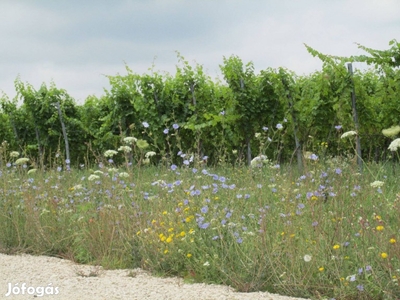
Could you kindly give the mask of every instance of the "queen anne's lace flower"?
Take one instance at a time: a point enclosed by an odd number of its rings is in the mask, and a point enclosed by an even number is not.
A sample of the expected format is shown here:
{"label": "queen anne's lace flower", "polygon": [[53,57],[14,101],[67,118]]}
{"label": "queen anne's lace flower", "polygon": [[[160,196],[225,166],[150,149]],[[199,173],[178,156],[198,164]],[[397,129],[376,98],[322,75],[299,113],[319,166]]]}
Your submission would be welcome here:
{"label": "queen anne's lace flower", "polygon": [[383,186],[384,184],[384,182],[380,181],[375,181],[371,183],[370,186],[374,188],[379,188]]}
{"label": "queen anne's lace flower", "polygon": [[30,160],[27,158],[20,158],[16,160],[15,163],[16,165],[20,165],[24,164]]}
{"label": "queen anne's lace flower", "polygon": [[126,137],[123,139],[125,143],[130,144],[132,144],[137,141],[137,138],[133,137]]}
{"label": "queen anne's lace flower", "polygon": [[396,138],[398,139],[393,140],[389,146],[388,149],[392,151],[397,151],[400,147],[400,138]]}
{"label": "queen anne's lace flower", "polygon": [[357,135],[357,132],[355,131],[349,131],[347,132],[346,132],[341,135],[341,139],[353,136],[353,135]]}
{"label": "queen anne's lace flower", "polygon": [[400,132],[400,126],[396,125],[398,126],[394,126],[387,129],[383,129],[382,132],[382,134],[387,137],[393,137],[399,134]]}
{"label": "queen anne's lace flower", "polygon": [[112,157],[119,152],[116,151],[114,150],[107,150],[106,152],[105,150],[104,156],[107,157]]}

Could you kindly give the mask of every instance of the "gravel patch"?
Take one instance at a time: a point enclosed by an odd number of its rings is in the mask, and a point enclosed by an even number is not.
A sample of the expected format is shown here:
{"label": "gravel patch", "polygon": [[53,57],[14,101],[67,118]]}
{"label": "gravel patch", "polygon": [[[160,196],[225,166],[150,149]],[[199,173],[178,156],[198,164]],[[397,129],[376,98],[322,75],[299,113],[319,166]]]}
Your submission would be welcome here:
{"label": "gravel patch", "polygon": [[[142,299],[167,300],[190,299],[209,300],[213,299],[240,300],[256,300],[260,299],[279,300],[289,300],[300,299],[262,292],[244,293],[235,292],[232,288],[220,285],[192,284],[185,284],[181,278],[160,278],[152,276],[140,269],[124,270],[104,270],[100,267],[77,264],[71,261],[48,256],[14,255],[0,254],[0,299],[36,299],[40,298],[61,300],[80,299],[84,300],[93,299]],[[22,288],[24,282],[25,289]],[[18,295],[14,294],[19,291]]]}

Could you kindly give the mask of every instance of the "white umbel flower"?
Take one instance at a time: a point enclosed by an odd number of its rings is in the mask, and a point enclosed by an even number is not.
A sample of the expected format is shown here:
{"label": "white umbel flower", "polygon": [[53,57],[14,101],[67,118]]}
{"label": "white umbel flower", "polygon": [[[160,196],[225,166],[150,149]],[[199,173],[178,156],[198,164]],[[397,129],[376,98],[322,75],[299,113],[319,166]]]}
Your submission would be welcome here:
{"label": "white umbel flower", "polygon": [[388,149],[391,151],[397,151],[400,147],[400,138],[396,138],[398,139],[393,140],[389,146]]}
{"label": "white umbel flower", "polygon": [[400,126],[396,125],[398,126],[393,126],[387,129],[384,129],[382,130],[382,134],[387,137],[393,137],[399,134],[400,132]]}
{"label": "white umbel flower", "polygon": [[112,157],[118,153],[117,151],[113,150],[107,150],[106,152],[105,150],[104,156],[107,157]]}
{"label": "white umbel flower", "polygon": [[123,139],[125,143],[130,144],[132,144],[137,141],[137,138],[133,137],[126,137]]}
{"label": "white umbel flower", "polygon": [[353,136],[353,135],[357,135],[357,132],[355,131],[349,131],[347,132],[346,132],[341,135],[341,139]]}
{"label": "white umbel flower", "polygon": [[371,183],[370,186],[374,188],[379,188],[383,186],[384,184],[384,182],[380,181],[375,181]]}
{"label": "white umbel flower", "polygon": [[91,174],[88,178],[89,181],[93,181],[101,178],[97,175]]}
{"label": "white umbel flower", "polygon": [[15,163],[17,165],[21,165],[26,163],[30,160],[27,158],[20,158],[16,160]]}
{"label": "white umbel flower", "polygon": [[312,256],[307,254],[306,255],[305,254],[303,258],[305,262],[310,262],[312,260]]}
{"label": "white umbel flower", "polygon": [[15,151],[13,151],[10,153],[10,157],[16,158],[19,157],[20,153],[19,155],[19,152]]}

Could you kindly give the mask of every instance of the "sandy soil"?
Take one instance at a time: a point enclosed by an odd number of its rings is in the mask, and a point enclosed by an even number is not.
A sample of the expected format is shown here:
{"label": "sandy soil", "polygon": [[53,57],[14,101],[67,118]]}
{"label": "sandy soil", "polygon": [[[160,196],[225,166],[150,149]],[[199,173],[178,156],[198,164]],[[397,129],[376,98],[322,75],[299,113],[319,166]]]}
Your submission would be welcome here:
{"label": "sandy soil", "polygon": [[[23,255],[10,255],[0,254],[0,299],[32,299],[36,298],[55,299],[80,299],[84,300],[91,299],[152,299],[157,300],[168,299],[172,300],[183,299],[197,299],[201,300],[216,299],[255,300],[259,299],[280,300],[289,300],[298,299],[266,293],[238,293],[229,287],[216,285],[194,284],[185,284],[180,278],[156,278],[139,269],[129,270],[106,270],[96,267],[76,264],[70,261],[51,257]],[[92,272],[95,276],[89,276]]]}

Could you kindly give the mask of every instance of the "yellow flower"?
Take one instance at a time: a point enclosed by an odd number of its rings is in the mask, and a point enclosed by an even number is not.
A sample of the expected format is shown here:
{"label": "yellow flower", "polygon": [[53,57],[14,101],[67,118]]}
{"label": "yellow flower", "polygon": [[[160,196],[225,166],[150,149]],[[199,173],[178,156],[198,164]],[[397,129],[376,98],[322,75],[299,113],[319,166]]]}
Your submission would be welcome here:
{"label": "yellow flower", "polygon": [[192,255],[193,254],[189,253],[186,255],[188,258],[192,257]]}
{"label": "yellow flower", "polygon": [[215,198],[214,196],[214,200],[219,200],[219,197],[216,196]]}
{"label": "yellow flower", "polygon": [[166,249],[164,250],[164,254],[166,254],[170,251],[167,249]]}
{"label": "yellow flower", "polygon": [[137,235],[140,235],[141,231],[139,231],[135,234]]}
{"label": "yellow flower", "polygon": [[290,238],[294,238],[295,236],[295,234],[291,234],[290,237]]}
{"label": "yellow flower", "polygon": [[318,200],[318,197],[314,195],[311,197],[311,200],[315,201]]}
{"label": "yellow flower", "polygon": [[383,231],[384,230],[384,226],[380,225],[376,227],[376,230],[379,231]]}
{"label": "yellow flower", "polygon": [[167,243],[171,243],[172,242],[172,238],[170,235],[166,240]]}
{"label": "yellow flower", "polygon": [[169,227],[168,232],[172,232],[174,229],[175,228],[170,228]]}
{"label": "yellow flower", "polygon": [[337,244],[333,246],[334,251],[335,250],[338,250],[340,247],[341,246]]}
{"label": "yellow flower", "polygon": [[318,271],[319,270],[321,272],[325,271],[324,270],[324,267],[319,267]]}
{"label": "yellow flower", "polygon": [[154,225],[157,221],[153,219],[153,220],[150,222]]}
{"label": "yellow flower", "polygon": [[388,254],[384,252],[383,252],[379,255],[384,259],[386,259],[388,256]]}
{"label": "yellow flower", "polygon": [[169,213],[167,211],[163,211],[162,213],[163,215],[167,215]]}
{"label": "yellow flower", "polygon": [[189,234],[194,234],[195,232],[195,230],[194,229],[190,229],[189,232]]}
{"label": "yellow flower", "polygon": [[184,237],[186,235],[185,231],[182,231],[180,234],[181,237]]}
{"label": "yellow flower", "polygon": [[392,244],[395,244],[396,243],[396,239],[392,238],[388,241]]}

